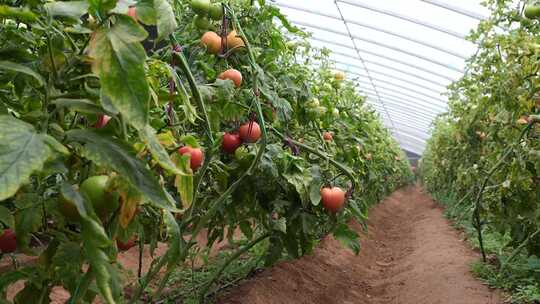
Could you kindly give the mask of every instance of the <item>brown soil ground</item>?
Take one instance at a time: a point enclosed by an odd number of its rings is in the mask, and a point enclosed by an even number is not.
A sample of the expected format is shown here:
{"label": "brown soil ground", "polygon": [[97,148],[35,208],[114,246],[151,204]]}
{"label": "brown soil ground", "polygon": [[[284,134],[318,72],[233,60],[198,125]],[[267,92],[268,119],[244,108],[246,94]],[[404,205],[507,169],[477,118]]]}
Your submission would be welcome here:
{"label": "brown soil ground", "polygon": [[[457,231],[451,228],[449,222],[443,217],[441,208],[418,187],[410,187],[399,190],[371,210],[369,224],[369,233],[363,237],[361,253],[357,257],[331,237],[324,239],[314,254],[291,262],[283,262],[243,283],[221,299],[218,303],[235,304],[311,304],[315,303],[328,304],[365,304],[495,304],[504,303],[500,294],[491,290],[473,277],[470,272],[470,264],[478,258],[478,254],[469,248]],[[357,231],[363,231],[359,224],[352,224]]]}

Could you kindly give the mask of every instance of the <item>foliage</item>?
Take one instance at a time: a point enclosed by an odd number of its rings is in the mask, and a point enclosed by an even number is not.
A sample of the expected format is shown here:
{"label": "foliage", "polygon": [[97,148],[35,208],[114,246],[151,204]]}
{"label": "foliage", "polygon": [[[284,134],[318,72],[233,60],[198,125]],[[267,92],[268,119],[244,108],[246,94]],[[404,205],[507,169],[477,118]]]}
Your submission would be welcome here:
{"label": "foliage", "polygon": [[[188,1],[144,0],[133,2],[136,15],[125,1],[108,0],[56,2],[38,0],[8,3],[0,7],[0,199],[0,221],[17,232],[18,251],[39,256],[38,262],[0,275],[1,290],[18,279],[27,281],[14,300],[18,303],[47,303],[52,287],[61,286],[71,294],[70,303],[90,303],[97,295],[108,303],[134,302],[144,297],[156,300],[176,268],[185,268],[189,256],[207,250],[238,228],[249,242],[265,241],[264,261],[267,266],[286,255],[294,258],[312,251],[319,238],[331,232],[353,250],[358,251],[358,236],[345,225],[352,217],[363,223],[369,206],[412,178],[408,162],[388,131],[383,128],[375,111],[367,106],[352,83],[335,78],[324,51],[313,49],[304,41],[306,34],[291,26],[279,10],[262,0],[224,2],[224,19],[211,24],[213,28],[223,25],[224,34],[234,28],[246,46],[211,56],[198,42],[203,33],[192,21],[195,15]],[[140,247],[148,245],[153,252],[159,242],[168,242],[167,254],[155,258],[148,272],[142,274],[131,295],[124,293],[123,273],[117,262],[116,239],[125,242],[136,235]],[[246,144],[232,155],[220,151],[222,133],[236,131],[241,123],[257,120],[263,134],[259,142]],[[347,206],[336,215],[327,213],[320,204],[319,190],[323,185],[336,185],[348,190]],[[204,165],[195,171],[190,168],[190,157],[176,152],[184,145],[204,149]],[[110,176],[97,195],[79,192],[79,184],[94,175]],[[232,66],[243,74],[243,84],[237,89],[230,81],[216,79],[217,75]],[[104,214],[94,209],[97,205],[119,203],[117,210]],[[204,230],[209,240],[203,245],[195,241]],[[321,136],[325,131],[334,133],[333,140],[326,143]],[[320,105],[315,109],[309,106],[316,97]],[[33,239],[44,245],[35,246]]]}
{"label": "foliage", "polygon": [[[450,197],[450,213],[473,232],[477,243],[484,252],[497,254],[502,277],[513,269],[519,259],[540,255],[539,219],[540,214],[539,197],[539,142],[538,113],[540,108],[539,47],[538,35],[540,31],[538,20],[528,19],[522,15],[526,4],[522,0],[516,8],[515,1],[485,1],[493,13],[490,18],[481,22],[476,30],[470,34],[469,39],[478,45],[478,52],[469,60],[466,74],[450,86],[449,99],[449,112],[440,116],[435,123],[433,133],[421,162],[421,176],[428,190],[440,197]],[[532,272],[528,272],[529,278],[533,278]]]}

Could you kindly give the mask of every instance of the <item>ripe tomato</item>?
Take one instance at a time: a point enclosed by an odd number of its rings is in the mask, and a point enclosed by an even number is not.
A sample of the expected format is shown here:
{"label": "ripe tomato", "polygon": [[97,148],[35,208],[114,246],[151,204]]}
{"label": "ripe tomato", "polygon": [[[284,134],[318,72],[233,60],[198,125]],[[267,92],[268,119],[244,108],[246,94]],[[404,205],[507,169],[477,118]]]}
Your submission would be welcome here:
{"label": "ripe tomato", "polygon": [[210,0],[191,0],[191,4],[190,2],[192,8],[197,14],[202,15],[207,15],[209,11],[211,5]]}
{"label": "ripe tomato", "polygon": [[323,187],[320,191],[322,203],[324,208],[332,213],[336,213],[340,211],[343,206],[345,202],[345,192],[341,188],[337,187]]}
{"label": "ripe tomato", "polygon": [[221,49],[221,37],[216,33],[211,31],[204,33],[201,39],[201,45],[205,47],[208,53],[212,54],[216,54],[220,53]]}
{"label": "ripe tomato", "polygon": [[107,125],[111,118],[110,116],[103,114],[99,114],[98,117],[96,124],[95,123],[94,127],[99,129],[104,127]]}
{"label": "ripe tomato", "polygon": [[259,139],[261,135],[261,131],[260,127],[258,123],[254,121],[253,121],[245,123],[239,129],[240,138],[245,142],[250,143],[254,143]]}
{"label": "ripe tomato", "polygon": [[341,71],[335,71],[334,74],[334,79],[339,82],[343,81],[345,78],[345,73]]}
{"label": "ripe tomato", "polygon": [[235,133],[225,133],[223,136],[222,144],[222,148],[224,152],[231,153],[229,154],[235,153],[236,149],[240,147],[242,145],[242,141],[239,134]]}
{"label": "ripe tomato", "polygon": [[138,20],[137,16],[136,7],[134,6],[130,6],[128,9],[127,15],[134,19],[136,21]]}
{"label": "ripe tomato", "polygon": [[241,86],[242,80],[242,75],[238,70],[234,69],[228,69],[220,74],[218,77],[218,78],[223,80],[227,79],[233,81],[235,85],[237,88]]}
{"label": "ripe tomato", "polygon": [[333,134],[330,132],[324,132],[323,135],[324,140],[327,141],[332,141],[333,137]]}
{"label": "ripe tomato", "polygon": [[189,155],[190,157],[190,166],[193,171],[197,170],[202,164],[204,159],[204,154],[201,148],[194,148],[190,146],[185,146],[180,148],[179,147],[178,152],[182,155]]}
{"label": "ripe tomato", "polygon": [[222,5],[219,3],[215,4],[212,4],[209,9],[209,13],[208,14],[211,19],[218,21],[222,19],[223,12]]}
{"label": "ripe tomato", "polygon": [[83,196],[92,204],[94,209],[96,213],[99,217],[104,217],[113,211],[117,208],[119,204],[118,197],[116,193],[111,193],[107,192],[108,182],[109,184],[110,177],[106,175],[99,175],[90,177],[80,184],[80,191]]}
{"label": "ripe tomato", "polygon": [[136,237],[134,236],[131,238],[126,242],[125,243],[117,239],[116,241],[118,249],[121,251],[126,251],[135,246],[136,244]]}
{"label": "ripe tomato", "polygon": [[236,30],[234,30],[230,32],[227,37],[227,44],[229,49],[244,47],[245,47],[244,41],[239,37],[238,38]]}
{"label": "ripe tomato", "polygon": [[16,240],[16,236],[15,232],[11,229],[5,229],[0,237],[0,252],[5,253],[11,253],[15,251],[16,251],[17,245]]}

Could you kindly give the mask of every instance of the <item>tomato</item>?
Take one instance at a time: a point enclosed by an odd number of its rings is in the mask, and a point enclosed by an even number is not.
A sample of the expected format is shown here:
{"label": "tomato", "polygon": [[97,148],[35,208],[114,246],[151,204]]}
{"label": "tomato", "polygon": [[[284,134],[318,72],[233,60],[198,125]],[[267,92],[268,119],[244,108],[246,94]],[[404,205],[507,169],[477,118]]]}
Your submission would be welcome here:
{"label": "tomato", "polygon": [[135,236],[131,238],[126,242],[125,243],[117,239],[116,241],[118,249],[121,251],[126,251],[135,246],[136,244],[136,238]]}
{"label": "tomato", "polygon": [[314,98],[309,102],[308,101],[307,106],[310,108],[316,108],[320,106],[320,102],[319,99],[315,98]]}
{"label": "tomato", "polygon": [[197,170],[202,164],[204,159],[204,154],[201,148],[194,148],[190,146],[185,146],[180,148],[179,147],[178,152],[182,155],[189,155],[190,157],[190,166],[193,171]]}
{"label": "tomato", "polygon": [[99,175],[90,177],[80,184],[80,191],[83,196],[92,204],[94,209],[96,213],[99,217],[104,217],[113,211],[118,208],[119,203],[118,196],[112,193],[107,192],[108,182],[109,184],[110,177],[106,175]]}
{"label": "tomato", "polygon": [[332,112],[332,116],[335,118],[339,118],[340,117],[340,113],[339,109],[335,108],[334,108]]}
{"label": "tomato", "polygon": [[244,41],[238,36],[236,30],[234,30],[230,32],[227,37],[227,44],[229,49],[234,49],[242,47],[245,47]]}
{"label": "tomato", "polygon": [[79,212],[74,204],[68,200],[61,194],[58,199],[59,206],[58,207],[61,214],[69,220],[72,221],[78,221],[80,218]]}
{"label": "tomato", "polygon": [[110,116],[103,114],[99,114],[98,117],[96,124],[95,123],[94,128],[102,128],[106,126],[110,120],[111,118]]}
{"label": "tomato", "polygon": [[521,116],[517,121],[517,123],[522,125],[527,124],[529,123],[529,119],[528,116]]}
{"label": "tomato", "polygon": [[323,135],[324,140],[327,141],[332,141],[333,139],[333,134],[330,132],[324,132]]}
{"label": "tomato", "polygon": [[371,153],[369,153],[366,155],[366,159],[370,161],[374,158],[373,157]]}
{"label": "tomato", "polygon": [[236,150],[242,145],[242,141],[239,134],[235,133],[234,134],[230,133],[226,133],[223,135],[222,146],[222,150],[228,153],[235,153]]}
{"label": "tomato", "polygon": [[225,80],[227,79],[233,81],[235,85],[237,88],[241,86],[242,80],[242,75],[238,70],[234,69],[228,69],[220,74],[218,77],[220,79]]}
{"label": "tomato", "polygon": [[334,71],[334,79],[339,82],[343,81],[345,78],[345,73],[341,71]]}
{"label": "tomato", "polygon": [[196,28],[203,30],[207,30],[211,27],[211,23],[209,19],[207,17],[198,15],[194,18],[193,22]]}
{"label": "tomato", "polygon": [[242,160],[247,156],[249,155],[249,152],[247,148],[245,147],[240,147],[233,153],[235,154],[235,158],[237,161],[241,161]]}
{"label": "tomato", "polygon": [[216,33],[211,31],[204,33],[201,39],[201,45],[205,47],[208,53],[213,54],[217,54],[221,52],[221,37]]}
{"label": "tomato", "polygon": [[257,141],[260,138],[261,134],[261,130],[259,124],[256,122],[252,121],[246,123],[242,125],[239,129],[240,138],[245,142],[249,143],[253,143]]}
{"label": "tomato", "polygon": [[524,14],[527,18],[532,19],[534,19],[540,17],[540,5],[527,5],[525,9]]}
{"label": "tomato", "polygon": [[137,16],[136,7],[134,6],[130,6],[128,9],[127,15],[134,19],[136,21],[138,20]]}
{"label": "tomato", "polygon": [[15,251],[16,251],[17,245],[16,240],[16,236],[15,232],[11,229],[5,229],[1,236],[0,237],[0,252],[3,253],[11,253]]}
{"label": "tomato", "polygon": [[222,19],[223,13],[222,5],[218,3],[219,4],[213,4],[210,6],[208,14],[211,19],[218,21]]}
{"label": "tomato", "polygon": [[323,187],[320,191],[322,203],[324,208],[332,213],[336,213],[340,211],[345,203],[345,192],[341,188],[337,187]]}
{"label": "tomato", "polygon": [[210,12],[209,11],[211,5],[210,0],[191,0],[191,7],[197,14],[202,15],[206,15]]}

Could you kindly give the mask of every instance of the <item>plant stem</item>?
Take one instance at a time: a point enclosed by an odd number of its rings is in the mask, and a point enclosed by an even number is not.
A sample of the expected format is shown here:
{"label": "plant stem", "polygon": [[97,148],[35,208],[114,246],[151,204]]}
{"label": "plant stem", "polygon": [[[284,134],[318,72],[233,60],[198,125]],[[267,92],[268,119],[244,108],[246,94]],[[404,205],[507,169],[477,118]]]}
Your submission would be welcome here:
{"label": "plant stem", "polygon": [[206,295],[210,287],[217,281],[224,271],[231,263],[239,258],[257,244],[261,242],[271,235],[267,233],[262,235],[258,239],[253,240],[245,246],[240,249],[227,259],[216,272],[214,272],[211,278],[208,283],[203,286],[199,294],[200,303],[203,303]]}

